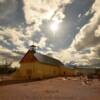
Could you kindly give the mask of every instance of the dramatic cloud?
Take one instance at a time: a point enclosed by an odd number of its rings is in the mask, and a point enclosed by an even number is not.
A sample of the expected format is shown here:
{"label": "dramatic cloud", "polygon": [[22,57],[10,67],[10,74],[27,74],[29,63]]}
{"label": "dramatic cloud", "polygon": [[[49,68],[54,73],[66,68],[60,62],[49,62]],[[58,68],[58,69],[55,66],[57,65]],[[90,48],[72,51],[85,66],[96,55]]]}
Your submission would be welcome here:
{"label": "dramatic cloud", "polygon": [[100,11],[96,11],[94,15],[88,24],[87,24],[83,27],[75,38],[75,39],[72,44],[72,46],[73,46],[78,50],[82,49],[83,48],[91,46],[96,45],[100,43],[100,37],[98,35],[100,34],[98,33],[100,22]]}
{"label": "dramatic cloud", "polygon": [[[95,64],[100,62],[100,0],[0,0],[0,55],[5,55],[3,56],[14,58],[12,57],[17,57],[22,55],[26,52],[30,45],[34,44],[38,46],[38,51],[48,55],[51,56],[55,57],[60,60],[64,63],[68,63],[73,62],[76,64]],[[59,31],[55,33],[55,37],[49,28],[49,24],[56,21],[60,22],[59,23]]]}
{"label": "dramatic cloud", "polygon": [[39,42],[37,46],[41,48],[47,47],[46,46],[46,42],[47,38],[46,37],[42,37]]}
{"label": "dramatic cloud", "polygon": [[[100,63],[100,2],[99,0],[95,0],[95,1],[91,9],[91,12],[94,12],[94,15],[93,16],[87,24],[83,26],[77,34],[70,47],[70,48],[69,52],[68,49],[61,52],[60,53],[59,58],[62,57],[64,62],[67,63],[69,61],[74,61],[75,63],[82,64],[93,64]],[[77,16],[79,17],[82,15]],[[65,54],[67,55],[64,55]]]}
{"label": "dramatic cloud", "polygon": [[[71,3],[72,0],[33,0],[35,1],[31,0],[26,0],[28,1],[24,0],[25,7],[24,5],[25,16],[27,23],[30,23],[35,22],[37,25],[40,24],[43,19],[48,19],[49,20],[54,14],[55,13],[56,13],[55,16],[60,17],[61,17],[61,20],[63,18],[64,14],[63,15],[63,10],[62,10],[64,5]],[[62,9],[58,9],[61,8],[62,8]]]}
{"label": "dramatic cloud", "polygon": [[[26,51],[29,46],[29,45],[33,43],[32,37],[35,31],[39,31],[40,30],[39,26],[41,25],[43,20],[50,20],[51,16],[53,18],[59,18],[59,20],[62,20],[64,18],[63,9],[65,5],[71,3],[71,0],[0,0],[0,45],[3,49],[5,53],[6,50],[10,50],[15,53],[23,52],[27,52]],[[39,47],[44,47],[45,45],[46,39],[43,38],[45,37],[41,37],[39,44]],[[1,49],[0,51],[1,53]]]}

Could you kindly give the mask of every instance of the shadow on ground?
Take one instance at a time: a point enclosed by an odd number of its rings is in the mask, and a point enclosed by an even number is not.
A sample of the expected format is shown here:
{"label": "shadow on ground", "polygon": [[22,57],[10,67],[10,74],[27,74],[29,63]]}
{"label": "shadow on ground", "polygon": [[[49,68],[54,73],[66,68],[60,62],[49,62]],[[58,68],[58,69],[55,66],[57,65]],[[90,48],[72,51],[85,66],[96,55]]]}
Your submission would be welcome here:
{"label": "shadow on ground", "polygon": [[[4,80],[0,81],[0,86],[10,85],[15,84],[27,83],[32,82],[40,81],[47,80],[51,79],[51,78],[46,78],[42,79],[38,79],[32,80],[34,79],[21,80]],[[53,78],[58,78],[56,77],[52,77],[53,80]]]}

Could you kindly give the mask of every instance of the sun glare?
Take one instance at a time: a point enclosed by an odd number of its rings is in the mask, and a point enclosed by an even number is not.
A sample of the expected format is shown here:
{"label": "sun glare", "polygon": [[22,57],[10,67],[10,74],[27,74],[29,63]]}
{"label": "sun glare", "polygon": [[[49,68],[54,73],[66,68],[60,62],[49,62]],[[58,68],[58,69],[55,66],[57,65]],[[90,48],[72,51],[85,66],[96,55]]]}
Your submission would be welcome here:
{"label": "sun glare", "polygon": [[58,26],[59,26],[57,22],[53,22],[50,24],[50,28],[52,32],[56,32],[58,30]]}

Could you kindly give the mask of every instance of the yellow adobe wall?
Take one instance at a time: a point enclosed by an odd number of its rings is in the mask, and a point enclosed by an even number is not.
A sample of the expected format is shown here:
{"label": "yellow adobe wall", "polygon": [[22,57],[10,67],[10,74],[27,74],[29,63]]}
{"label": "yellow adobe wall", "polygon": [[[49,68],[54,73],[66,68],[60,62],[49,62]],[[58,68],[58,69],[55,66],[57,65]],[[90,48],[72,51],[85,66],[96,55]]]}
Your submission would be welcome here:
{"label": "yellow adobe wall", "polygon": [[27,63],[21,64],[21,67],[20,68],[16,73],[17,78],[16,76],[17,79],[19,76],[19,79],[42,79],[56,76],[59,76],[60,72],[59,71],[59,67],[54,66],[41,63],[37,62],[33,63]]}
{"label": "yellow adobe wall", "polygon": [[76,76],[77,75],[77,71],[74,69],[69,68],[62,66],[60,68],[60,75],[63,76]]}
{"label": "yellow adobe wall", "polygon": [[77,71],[73,69],[64,67],[65,66],[59,66],[61,67],[57,66],[56,66],[45,64],[39,62],[36,62],[32,63],[25,63],[21,64],[21,65],[20,69],[15,72],[14,78],[17,79],[22,79],[20,80],[25,79],[41,79],[53,77],[60,76],[72,76],[77,75]]}

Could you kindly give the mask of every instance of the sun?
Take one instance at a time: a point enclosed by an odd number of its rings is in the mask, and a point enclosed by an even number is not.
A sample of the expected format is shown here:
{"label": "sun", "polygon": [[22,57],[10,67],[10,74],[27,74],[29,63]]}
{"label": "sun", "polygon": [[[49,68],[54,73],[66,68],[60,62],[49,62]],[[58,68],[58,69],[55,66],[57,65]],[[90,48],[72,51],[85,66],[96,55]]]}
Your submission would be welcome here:
{"label": "sun", "polygon": [[55,22],[53,22],[50,24],[50,28],[52,32],[56,32],[57,31],[59,27],[59,23]]}

